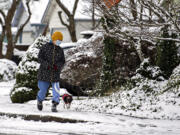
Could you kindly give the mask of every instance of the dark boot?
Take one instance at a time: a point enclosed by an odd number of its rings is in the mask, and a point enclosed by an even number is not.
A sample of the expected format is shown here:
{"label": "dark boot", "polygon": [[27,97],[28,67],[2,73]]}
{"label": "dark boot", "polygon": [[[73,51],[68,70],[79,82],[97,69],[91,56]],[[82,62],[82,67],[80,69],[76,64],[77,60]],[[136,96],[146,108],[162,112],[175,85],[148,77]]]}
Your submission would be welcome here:
{"label": "dark boot", "polygon": [[54,112],[58,112],[57,109],[57,107],[58,103],[57,103],[53,101],[52,100],[52,104],[51,111]]}
{"label": "dark boot", "polygon": [[40,112],[43,108],[43,106],[42,101],[37,101],[37,107]]}

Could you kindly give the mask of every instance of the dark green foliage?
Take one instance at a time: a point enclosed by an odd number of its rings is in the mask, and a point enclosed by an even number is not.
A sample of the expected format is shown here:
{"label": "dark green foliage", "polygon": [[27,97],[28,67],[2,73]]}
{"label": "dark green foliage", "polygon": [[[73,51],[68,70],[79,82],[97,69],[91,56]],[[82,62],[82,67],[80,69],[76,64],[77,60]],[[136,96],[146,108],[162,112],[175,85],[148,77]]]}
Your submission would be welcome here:
{"label": "dark green foliage", "polygon": [[[116,22],[114,19],[111,19],[105,16],[106,17],[102,17],[100,21],[101,21],[103,29],[107,31],[108,33],[108,29],[107,26],[112,29],[114,26]],[[106,24],[107,24],[107,25],[106,26]]]}
{"label": "dark green foliage", "polygon": [[[157,54],[156,65],[159,66],[162,71],[163,71],[166,78],[169,78],[172,73],[173,69],[178,65],[180,61],[178,55],[177,56],[177,51],[178,47],[176,46],[176,42],[171,40],[159,40],[157,44]],[[170,38],[174,39],[177,38],[177,34],[175,33],[173,33],[169,34],[168,27],[169,26],[167,26],[162,29],[162,38]]]}
{"label": "dark green foliage", "polygon": [[[37,82],[37,71],[28,70],[28,74],[23,73],[25,74],[17,73],[16,76],[16,84],[12,91],[10,95],[11,97],[12,102],[15,103],[22,103],[26,102],[30,100],[36,99],[37,91],[38,91]],[[18,89],[23,87],[27,89],[29,89],[29,91],[27,90],[23,90],[23,88],[20,92]]]}
{"label": "dark green foliage", "polygon": [[102,93],[103,93],[109,89],[113,87],[114,87],[115,83],[115,78],[114,80],[115,74],[114,76],[115,64],[115,60],[114,60],[116,52],[115,50],[115,46],[116,44],[115,39],[114,39],[110,37],[105,37],[104,42],[104,54],[103,65],[101,77],[101,87]]}
{"label": "dark green foliage", "polygon": [[153,65],[151,64],[149,59],[145,59],[140,65],[140,67],[135,71],[144,77],[150,79],[160,81],[165,80],[162,78],[164,78],[163,74],[159,67],[155,66],[151,66]]}
{"label": "dark green foliage", "polygon": [[38,89],[37,84],[37,71],[29,71],[29,74],[21,74],[17,73],[16,76],[16,82],[17,84],[21,84],[21,87],[28,87],[34,89]]}
{"label": "dark green foliage", "polygon": [[[10,97],[12,102],[15,103],[22,103],[27,102],[27,101],[36,99],[36,97],[37,89],[33,91],[34,90],[27,91],[25,88],[23,91],[23,89],[20,91],[16,92],[10,95],[12,96]],[[16,89],[15,87],[13,91],[17,90]]]}
{"label": "dark green foliage", "polygon": [[3,78],[3,75],[1,73],[0,75],[0,80],[4,79]]}
{"label": "dark green foliage", "polygon": [[[115,82],[114,78],[115,68],[115,57],[116,53],[115,46],[116,42],[114,38],[107,36],[105,36],[104,43],[103,53],[104,53],[103,59],[102,68],[100,79],[100,95],[102,95],[115,85],[114,82]],[[116,22],[115,20],[110,18],[106,16],[105,16],[101,18],[101,21],[103,29],[108,33],[108,28],[106,27],[112,28],[114,27]]]}

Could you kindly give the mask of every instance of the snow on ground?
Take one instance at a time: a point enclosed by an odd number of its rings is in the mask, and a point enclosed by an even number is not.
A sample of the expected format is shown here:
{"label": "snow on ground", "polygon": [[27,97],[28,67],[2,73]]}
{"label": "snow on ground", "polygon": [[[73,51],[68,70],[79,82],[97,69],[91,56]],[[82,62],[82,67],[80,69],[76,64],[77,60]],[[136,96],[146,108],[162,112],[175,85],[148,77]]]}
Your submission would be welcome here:
{"label": "snow on ground", "polygon": [[102,115],[103,119],[107,119],[107,122],[99,123],[90,122],[83,124],[85,123],[75,123],[77,124],[63,123],[50,122],[44,123],[40,122],[26,121],[22,120],[19,118],[14,118],[0,117],[0,133],[13,134],[13,135],[17,134],[30,135],[163,135],[179,135],[180,131],[179,126],[178,127],[179,122],[175,121],[158,121],[146,120],[128,119],[125,117],[120,117],[116,116],[115,121],[114,121],[113,117],[109,116],[103,116]]}
{"label": "snow on ground", "polygon": [[[15,80],[7,82],[0,82],[0,112],[10,113],[25,114],[34,114],[42,116],[53,116],[88,121],[87,123],[60,123],[56,122],[26,121],[20,118],[11,118],[4,116],[0,116],[0,134],[25,135],[70,135],[68,134],[75,135],[163,135],[180,135],[180,121],[176,120],[164,120],[142,119],[136,118],[119,115],[114,114],[100,113],[80,111],[77,111],[78,109],[83,107],[86,108],[85,103],[80,106],[80,104],[76,104],[76,102],[86,102],[83,97],[82,100],[77,100],[77,97],[74,97],[74,101],[70,110],[63,109],[62,101],[58,107],[59,113],[53,113],[50,111],[51,105],[51,101],[44,101],[44,107],[43,111],[38,111],[36,108],[36,100],[23,104],[15,104],[11,103],[9,96],[10,91],[14,84]],[[95,101],[98,102],[98,100]]]}

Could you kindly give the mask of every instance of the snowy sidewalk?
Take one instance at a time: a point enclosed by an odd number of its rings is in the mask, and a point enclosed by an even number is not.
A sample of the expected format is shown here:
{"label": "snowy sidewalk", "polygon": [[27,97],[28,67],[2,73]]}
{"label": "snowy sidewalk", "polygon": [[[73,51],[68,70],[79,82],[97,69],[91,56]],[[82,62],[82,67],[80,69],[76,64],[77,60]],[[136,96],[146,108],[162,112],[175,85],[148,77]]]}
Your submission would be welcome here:
{"label": "snowy sidewalk", "polygon": [[[31,135],[39,134],[44,135],[66,135],[70,134],[79,135],[135,135],[179,135],[180,133],[180,121],[160,120],[139,119],[137,118],[127,117],[119,115],[101,113],[85,112],[76,111],[78,107],[72,104],[72,108],[69,110],[64,109],[62,102],[58,107],[59,113],[51,113],[51,101],[44,101],[44,107],[43,111],[38,111],[36,107],[36,100],[23,104],[15,104],[11,103],[9,96],[10,89],[11,89],[14,83],[13,81],[10,82],[1,82],[0,85],[0,133],[6,134]],[[37,121],[33,121],[35,120],[31,120],[32,117],[36,117]],[[14,117],[18,115],[20,117]],[[7,117],[9,115],[12,117]]]}
{"label": "snowy sidewalk", "polygon": [[[11,82],[4,82],[0,83],[0,92],[1,90],[0,97],[0,116],[4,116],[3,115],[11,117],[20,117],[27,120],[27,119],[32,120],[38,121],[39,118],[39,120],[49,122],[47,121],[64,122],[74,123],[79,122],[102,122],[102,118],[98,116],[98,114],[96,113],[80,112],[76,112],[76,106],[71,105],[73,107],[68,110],[63,108],[63,104],[61,101],[57,108],[59,112],[55,113],[51,112],[51,100],[43,102],[43,110],[41,111],[38,110],[36,106],[36,100],[30,101],[26,103],[22,104],[14,103],[11,102],[9,94],[11,89],[13,86],[14,82],[13,81]],[[95,114],[97,115],[96,117],[95,116],[94,118]]]}
{"label": "snowy sidewalk", "polygon": [[[38,111],[36,105],[36,100],[31,101],[27,103],[21,104],[13,103],[11,102],[9,94],[11,89],[13,86],[14,82],[12,81],[10,82],[4,82],[0,83],[0,116],[4,116],[3,115],[11,117],[20,117],[27,120],[33,120],[37,121],[39,120],[49,122],[47,121],[65,122],[73,123],[80,122],[93,121],[91,120],[96,121],[96,119],[93,120],[92,117],[89,116],[89,112],[88,115],[89,117],[86,118],[85,116],[87,116],[87,113],[81,113],[79,116],[79,113],[74,111],[70,109],[68,110],[63,108],[63,104],[62,101],[58,107],[58,111],[60,112],[55,113],[51,112],[51,101],[45,101],[43,102],[43,106],[44,106],[42,111]],[[98,122],[100,121],[98,120],[97,120]]]}

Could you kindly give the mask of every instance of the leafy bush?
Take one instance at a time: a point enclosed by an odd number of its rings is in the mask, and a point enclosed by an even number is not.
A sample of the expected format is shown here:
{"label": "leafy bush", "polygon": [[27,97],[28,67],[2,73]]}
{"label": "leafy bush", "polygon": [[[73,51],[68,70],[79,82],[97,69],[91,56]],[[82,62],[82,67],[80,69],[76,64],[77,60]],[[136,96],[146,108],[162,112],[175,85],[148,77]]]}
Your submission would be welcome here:
{"label": "leafy bush", "polygon": [[36,99],[36,95],[38,90],[37,83],[37,73],[39,66],[38,60],[38,56],[39,50],[43,44],[44,44],[49,40],[45,37],[39,36],[36,40],[28,49],[24,57],[23,57],[21,62],[19,63],[16,74],[16,83],[13,89],[10,94],[11,99],[13,103],[23,103],[30,100],[35,99]]}

